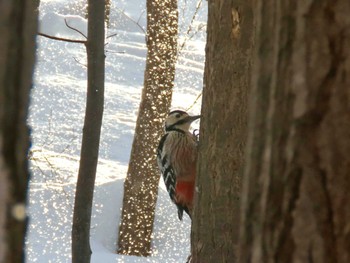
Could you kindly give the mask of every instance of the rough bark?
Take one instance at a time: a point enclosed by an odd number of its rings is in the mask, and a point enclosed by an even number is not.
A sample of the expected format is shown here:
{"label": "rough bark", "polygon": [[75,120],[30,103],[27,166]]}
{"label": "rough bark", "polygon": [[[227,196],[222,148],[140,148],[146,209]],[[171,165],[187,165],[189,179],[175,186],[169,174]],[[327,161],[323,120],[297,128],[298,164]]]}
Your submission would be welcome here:
{"label": "rough bark", "polygon": [[[111,4],[111,0],[105,0],[105,17],[104,15],[105,22],[107,27],[110,28],[110,18]],[[84,13],[86,19],[88,19],[88,4],[87,7]]]}
{"label": "rough bark", "polygon": [[250,57],[253,41],[253,17],[251,1],[244,2],[232,0],[230,1],[209,1],[208,8],[207,40],[205,72],[200,133],[199,161],[196,188],[194,213],[192,227],[192,260],[197,263],[212,262],[236,262],[237,256],[237,251],[239,223],[241,176],[247,128],[247,97],[249,92],[250,68]]}
{"label": "rough bark", "polygon": [[99,1],[89,0],[88,5],[88,37],[86,45],[87,51],[88,72],[87,95],[86,109],[84,122],[81,151],[81,155],[75,197],[72,232],[72,262],[90,262],[91,255],[90,240],[90,231],[92,204],[99,150],[100,135],[102,122],[104,103],[104,69],[105,65],[104,42],[105,37],[104,26],[105,5],[104,1]]}
{"label": "rough bark", "polygon": [[108,28],[110,28],[110,18],[111,4],[111,0],[105,0],[105,21]]}
{"label": "rough bark", "polygon": [[14,0],[10,1],[0,2],[0,122],[0,262],[25,262],[24,243],[27,225],[26,205],[29,176],[27,153],[29,148],[29,130],[26,122],[28,111],[30,89],[32,85],[32,79],[35,49],[35,35],[37,27],[37,16],[36,3],[31,1]]}
{"label": "rough bark", "polygon": [[350,28],[350,4],[349,0],[296,1],[292,0],[284,1],[268,0],[257,3],[257,49],[252,82],[251,112],[249,126],[246,168],[244,174],[241,246],[241,262],[339,262],[350,262],[350,210],[347,206],[350,202],[350,160],[348,155],[350,151]]}
{"label": "rough bark", "polygon": [[136,126],[127,175],[124,185],[124,194],[122,216],[119,230],[118,253],[123,254],[143,256],[148,256],[151,251],[151,236],[153,228],[154,216],[158,190],[159,178],[160,174],[156,162],[156,150],[160,138],[163,132],[163,124],[166,116],[170,108],[175,71],[177,48],[178,16],[177,11],[177,0],[161,0],[163,1],[147,0],[147,35],[146,39],[148,51],[147,55],[144,82],[144,86]]}

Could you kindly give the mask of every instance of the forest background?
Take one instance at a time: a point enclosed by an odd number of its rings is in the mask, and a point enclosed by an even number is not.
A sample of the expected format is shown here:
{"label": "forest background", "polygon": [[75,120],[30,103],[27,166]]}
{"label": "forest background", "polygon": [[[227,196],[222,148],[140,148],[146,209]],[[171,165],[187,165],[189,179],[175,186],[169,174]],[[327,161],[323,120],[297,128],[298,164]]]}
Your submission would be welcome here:
{"label": "forest background", "polygon": [[[186,217],[183,222],[179,222],[176,216],[176,210],[169,197],[161,180],[157,205],[152,245],[152,256],[148,258],[129,257],[115,254],[123,195],[123,185],[127,169],[143,83],[146,52],[145,36],[146,20],[145,1],[118,1],[111,4],[110,24],[105,36],[116,34],[106,40],[106,61],[105,106],[101,136],[100,154],[97,172],[92,221],[91,239],[93,252],[92,262],[115,262],[116,258],[124,262],[180,262],[185,261],[190,252],[190,220]],[[71,251],[71,228],[75,186],[78,169],[86,90],[86,51],[84,45],[53,40],[38,36],[38,55],[29,117],[33,141],[31,163],[33,173],[30,185],[29,212],[30,220],[27,244],[27,254],[28,262],[69,262]],[[179,3],[179,45],[183,45],[178,58],[172,106],[176,108],[187,109],[194,113],[200,112],[201,99],[195,100],[201,92],[203,79],[206,14],[206,2],[184,1]],[[83,39],[80,34],[68,28],[64,22],[64,18],[72,26],[86,33],[86,23],[84,9],[85,1],[40,1],[40,25],[42,33],[62,38]]]}

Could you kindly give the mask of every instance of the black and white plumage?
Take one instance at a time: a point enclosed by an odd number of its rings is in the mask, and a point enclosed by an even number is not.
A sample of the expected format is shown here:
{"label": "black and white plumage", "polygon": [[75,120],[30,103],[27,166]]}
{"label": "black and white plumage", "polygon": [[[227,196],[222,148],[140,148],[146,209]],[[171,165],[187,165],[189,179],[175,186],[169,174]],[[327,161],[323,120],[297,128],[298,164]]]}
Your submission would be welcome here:
{"label": "black and white plumage", "polygon": [[176,205],[178,209],[178,216],[181,221],[182,219],[184,210],[191,218],[196,170],[197,152],[197,137],[188,131],[193,121],[201,117],[199,116],[190,116],[185,111],[177,110],[169,113],[165,122],[165,133],[161,139],[157,151],[157,160],[159,168],[164,180],[165,185],[171,199]]}

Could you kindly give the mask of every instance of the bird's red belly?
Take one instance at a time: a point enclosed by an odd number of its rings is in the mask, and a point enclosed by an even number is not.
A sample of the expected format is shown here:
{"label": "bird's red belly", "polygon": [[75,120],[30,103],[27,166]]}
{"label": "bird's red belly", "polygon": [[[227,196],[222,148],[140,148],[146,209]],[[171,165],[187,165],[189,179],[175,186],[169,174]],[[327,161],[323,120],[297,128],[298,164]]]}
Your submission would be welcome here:
{"label": "bird's red belly", "polygon": [[176,184],[176,190],[175,188],[176,193],[177,201],[178,202],[182,204],[192,205],[194,192],[194,182],[182,181],[178,181]]}

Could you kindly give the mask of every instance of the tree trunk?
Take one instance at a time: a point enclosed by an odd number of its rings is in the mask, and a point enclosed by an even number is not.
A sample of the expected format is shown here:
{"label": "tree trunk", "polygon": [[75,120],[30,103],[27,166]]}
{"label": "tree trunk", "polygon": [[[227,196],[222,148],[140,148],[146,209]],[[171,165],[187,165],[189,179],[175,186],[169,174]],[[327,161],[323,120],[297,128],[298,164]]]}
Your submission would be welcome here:
{"label": "tree trunk", "polygon": [[110,18],[111,4],[111,0],[105,0],[105,22],[108,28],[110,28]]}
{"label": "tree trunk", "polygon": [[160,174],[156,162],[156,150],[160,138],[163,132],[163,124],[166,116],[170,108],[175,71],[175,67],[177,50],[177,31],[178,25],[177,0],[165,0],[161,1],[147,0],[147,45],[148,51],[147,56],[143,90],[131,153],[128,171],[124,186],[124,191],[123,208],[121,222],[119,229],[118,253],[122,254],[144,256],[148,256],[151,251],[151,236],[153,227],[155,208],[157,197],[159,180]]}
{"label": "tree trunk", "polygon": [[[106,28],[110,28],[110,18],[111,4],[111,0],[105,0],[105,15],[104,17],[106,26],[108,27]],[[87,8],[86,8],[84,13],[85,15],[85,19],[88,19],[88,5]]]}
{"label": "tree trunk", "polygon": [[241,185],[241,175],[247,128],[247,98],[249,90],[250,70],[250,56],[252,47],[253,31],[253,17],[251,1],[209,1],[205,74],[202,107],[202,115],[200,131],[200,141],[198,170],[196,188],[194,213],[192,227],[192,260],[197,263],[216,262],[236,262],[236,252],[238,241],[239,217],[239,204]]}
{"label": "tree trunk", "polygon": [[105,61],[104,46],[104,22],[105,8],[104,1],[99,1],[89,0],[88,5],[88,37],[86,45],[87,49],[88,69],[87,99],[81,150],[81,155],[76,192],[74,210],[72,232],[72,262],[90,262],[91,252],[89,240],[90,232],[91,214],[97,163],[98,161],[100,134],[103,114],[104,102],[104,65]]}
{"label": "tree trunk", "polygon": [[26,210],[29,175],[27,154],[29,149],[29,130],[26,123],[28,111],[30,89],[32,85],[32,78],[35,54],[35,36],[37,28],[37,7],[35,1],[27,1],[14,0],[0,3],[0,123],[0,262],[25,262],[24,244],[27,225],[27,219]]}
{"label": "tree trunk", "polygon": [[349,160],[350,144],[350,30],[350,2],[346,0],[297,1],[291,0],[284,1],[268,0],[259,2],[257,6],[257,51],[255,55],[256,61],[252,82],[251,113],[250,117],[246,166],[244,176],[242,220],[243,224],[241,236],[241,262],[327,262],[350,263],[350,205],[350,164]]}

